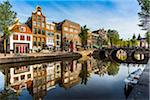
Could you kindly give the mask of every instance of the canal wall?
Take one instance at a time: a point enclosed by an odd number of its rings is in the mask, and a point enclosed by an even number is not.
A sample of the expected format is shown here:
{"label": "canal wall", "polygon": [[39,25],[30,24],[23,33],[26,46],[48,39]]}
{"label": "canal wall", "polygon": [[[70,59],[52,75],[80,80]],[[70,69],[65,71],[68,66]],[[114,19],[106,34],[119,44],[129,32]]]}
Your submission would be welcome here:
{"label": "canal wall", "polygon": [[56,61],[64,59],[68,59],[71,58],[69,59],[78,58],[82,57],[82,55],[77,53],[60,53],[58,54],[38,54],[24,55],[19,56],[15,57],[17,56],[12,57],[14,56],[6,57],[0,57],[0,64],[8,64],[15,63],[30,62],[43,61],[47,60],[45,61]]}
{"label": "canal wall", "polygon": [[137,83],[131,92],[128,98],[128,100],[149,100],[149,84],[150,80],[149,82],[150,77],[149,77],[150,63],[150,58],[148,62],[148,63],[143,72],[138,82],[138,85]]}

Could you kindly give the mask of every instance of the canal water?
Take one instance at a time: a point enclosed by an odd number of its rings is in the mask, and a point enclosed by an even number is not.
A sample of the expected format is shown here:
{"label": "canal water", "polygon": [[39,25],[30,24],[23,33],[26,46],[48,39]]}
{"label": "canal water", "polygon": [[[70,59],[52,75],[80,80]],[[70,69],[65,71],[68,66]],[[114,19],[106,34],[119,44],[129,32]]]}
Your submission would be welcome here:
{"label": "canal water", "polygon": [[127,92],[125,88],[125,86],[124,79],[132,72],[142,67],[142,68],[146,66],[147,65],[141,64],[120,64],[115,62],[109,61],[103,61],[96,59],[90,58],[86,58],[84,60],[83,58],[76,60],[72,60],[52,62],[40,63],[41,64],[25,65],[20,66],[18,65],[9,67],[5,66],[6,67],[0,66],[0,99],[9,99],[13,100],[17,99],[22,100],[43,100],[41,99],[47,100],[51,99],[52,100],[58,99],[62,100],[73,99],[89,99],[94,100],[92,99],[101,100],[107,100],[111,99],[116,100],[125,100],[127,96]]}

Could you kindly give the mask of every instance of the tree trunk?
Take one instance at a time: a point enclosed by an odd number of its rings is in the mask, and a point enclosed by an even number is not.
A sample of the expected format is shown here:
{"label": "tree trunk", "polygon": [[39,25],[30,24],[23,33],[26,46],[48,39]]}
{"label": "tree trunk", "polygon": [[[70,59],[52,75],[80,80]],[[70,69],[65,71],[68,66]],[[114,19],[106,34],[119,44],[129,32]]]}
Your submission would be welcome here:
{"label": "tree trunk", "polygon": [[6,42],[6,34],[4,34],[4,56],[6,56],[6,45],[7,47]]}

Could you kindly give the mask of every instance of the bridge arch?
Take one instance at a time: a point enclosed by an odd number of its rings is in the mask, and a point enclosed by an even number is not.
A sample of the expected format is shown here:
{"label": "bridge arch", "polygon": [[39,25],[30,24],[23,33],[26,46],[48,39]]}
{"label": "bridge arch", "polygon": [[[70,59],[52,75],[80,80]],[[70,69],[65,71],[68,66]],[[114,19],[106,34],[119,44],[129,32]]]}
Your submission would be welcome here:
{"label": "bridge arch", "polygon": [[[100,58],[104,59],[106,58],[114,60],[121,63],[146,63],[148,60],[150,56],[149,50],[144,48],[137,48],[133,47],[131,48],[128,47],[124,48],[106,48],[100,49],[100,50],[99,54]],[[119,59],[117,52],[118,54],[118,52],[122,54],[123,56],[127,56],[125,57],[123,58],[125,59]],[[141,54],[143,54],[141,58],[142,59],[136,59],[136,57],[138,53]]]}
{"label": "bridge arch", "polygon": [[133,52],[132,57],[134,58],[131,58],[135,61],[143,61],[146,57],[147,54],[145,52],[144,54],[145,50],[140,49],[142,50],[137,50]]}

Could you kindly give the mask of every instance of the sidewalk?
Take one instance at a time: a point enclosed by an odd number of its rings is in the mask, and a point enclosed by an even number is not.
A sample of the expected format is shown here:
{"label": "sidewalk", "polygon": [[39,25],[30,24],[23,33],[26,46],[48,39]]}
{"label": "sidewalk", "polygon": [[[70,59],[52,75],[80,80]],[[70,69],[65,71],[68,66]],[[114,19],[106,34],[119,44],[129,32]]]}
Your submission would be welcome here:
{"label": "sidewalk", "polygon": [[45,53],[31,53],[17,54],[6,54],[6,56],[4,56],[4,53],[0,53],[0,58],[7,58],[16,57],[29,56],[29,57],[32,56],[36,57],[41,56],[48,56],[53,55],[51,56],[55,55],[59,55],[67,53],[66,54],[68,53],[66,52],[56,51],[58,52]]}
{"label": "sidewalk", "polygon": [[51,61],[49,60],[54,61],[67,59],[74,58],[72,59],[77,58],[83,57],[82,56],[82,55],[78,53],[70,52],[53,52],[51,53],[35,53],[23,54],[19,55],[9,54],[6,56],[3,55],[5,54],[0,54],[0,64],[5,64],[16,63],[27,62],[44,61],[48,60]]}

